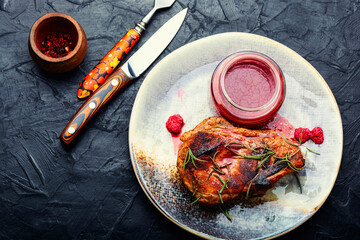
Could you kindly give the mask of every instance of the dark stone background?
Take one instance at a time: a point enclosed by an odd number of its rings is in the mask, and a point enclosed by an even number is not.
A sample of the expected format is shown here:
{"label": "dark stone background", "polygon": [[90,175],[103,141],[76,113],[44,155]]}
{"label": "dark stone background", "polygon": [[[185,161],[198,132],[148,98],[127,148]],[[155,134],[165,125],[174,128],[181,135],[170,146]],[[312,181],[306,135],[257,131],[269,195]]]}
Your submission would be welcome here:
{"label": "dark stone background", "polygon": [[[0,0],[0,220],[0,239],[191,239],[196,237],[178,227],[157,211],[144,194],[133,172],[128,150],[128,127],[131,110],[138,89],[150,69],[109,103],[91,124],[73,149],[65,151],[58,138],[60,133],[82,102],[77,99],[76,90],[81,80],[127,31],[152,8],[153,0]],[[171,8],[156,15],[143,37],[132,52],[145,42],[165,21],[185,7],[189,8],[188,16],[178,35],[156,62],[179,47],[198,39],[218,33],[234,31],[255,33],[271,38],[293,49],[310,62],[322,75],[335,95],[342,115],[344,135],[344,148],[341,168],[334,188],[326,202],[312,218],[296,229],[285,235],[280,239],[360,239],[360,110],[360,2],[356,0],[268,0],[178,0]],[[32,24],[43,14],[54,11],[68,13],[81,24],[87,34],[88,42],[87,55],[79,67],[66,74],[50,74],[43,71],[32,61],[27,48],[28,35]]]}

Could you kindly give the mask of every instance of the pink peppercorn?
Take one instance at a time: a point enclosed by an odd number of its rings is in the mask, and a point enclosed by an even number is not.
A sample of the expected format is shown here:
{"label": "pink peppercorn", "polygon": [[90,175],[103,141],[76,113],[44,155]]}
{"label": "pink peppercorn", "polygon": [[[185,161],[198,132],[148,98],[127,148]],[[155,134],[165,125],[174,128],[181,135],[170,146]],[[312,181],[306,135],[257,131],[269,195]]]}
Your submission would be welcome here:
{"label": "pink peppercorn", "polygon": [[294,134],[294,139],[300,143],[304,143],[310,139],[311,137],[311,132],[308,128],[304,128],[300,127],[298,128],[296,128]]}
{"label": "pink peppercorn", "polygon": [[175,135],[180,134],[183,126],[184,126],[184,122],[182,117],[178,114],[176,114],[174,115],[169,117],[169,118],[166,123],[166,127],[169,132]]}
{"label": "pink peppercorn", "polygon": [[322,128],[318,127],[315,127],[311,132],[311,138],[314,143],[319,144],[323,143],[324,139],[324,136]]}

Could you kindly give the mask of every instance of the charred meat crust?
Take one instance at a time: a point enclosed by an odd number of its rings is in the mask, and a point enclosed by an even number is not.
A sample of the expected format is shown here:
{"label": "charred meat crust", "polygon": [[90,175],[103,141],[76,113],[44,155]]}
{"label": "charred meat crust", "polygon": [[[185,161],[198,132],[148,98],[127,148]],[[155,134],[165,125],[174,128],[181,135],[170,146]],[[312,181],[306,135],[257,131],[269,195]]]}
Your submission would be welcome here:
{"label": "charred meat crust", "polygon": [[[305,162],[299,148],[286,143],[281,136],[278,136],[273,130],[253,130],[236,127],[231,124],[222,117],[210,117],[199,124],[192,130],[184,133],[180,139],[183,142],[179,149],[177,163],[177,168],[181,178],[186,188],[194,193],[201,203],[208,205],[212,205],[221,204],[221,200],[224,202],[232,200],[246,193],[251,182],[249,192],[252,195],[258,195],[263,194],[285,175],[294,172],[294,169],[301,170],[304,166]],[[260,166],[260,159],[245,158],[241,156],[251,156],[256,157],[260,154],[267,154],[270,156],[264,160]],[[184,165],[189,148],[195,158],[194,163],[190,160]],[[287,156],[291,156],[288,162],[278,160]]]}

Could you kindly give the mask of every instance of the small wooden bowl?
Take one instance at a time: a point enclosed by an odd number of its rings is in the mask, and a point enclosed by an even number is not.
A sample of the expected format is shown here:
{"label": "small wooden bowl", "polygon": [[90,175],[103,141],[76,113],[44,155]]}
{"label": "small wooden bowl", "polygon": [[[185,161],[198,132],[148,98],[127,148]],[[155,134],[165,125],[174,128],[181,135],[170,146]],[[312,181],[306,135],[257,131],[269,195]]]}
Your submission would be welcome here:
{"label": "small wooden bowl", "polygon": [[[29,52],[34,61],[43,69],[50,72],[59,73],[70,71],[80,64],[85,56],[87,48],[87,40],[85,32],[78,22],[68,15],[61,13],[48,13],[37,20],[33,25],[30,32],[28,43]],[[42,42],[49,33],[69,33],[74,42],[75,48],[66,56],[55,58],[47,56],[40,51]]]}

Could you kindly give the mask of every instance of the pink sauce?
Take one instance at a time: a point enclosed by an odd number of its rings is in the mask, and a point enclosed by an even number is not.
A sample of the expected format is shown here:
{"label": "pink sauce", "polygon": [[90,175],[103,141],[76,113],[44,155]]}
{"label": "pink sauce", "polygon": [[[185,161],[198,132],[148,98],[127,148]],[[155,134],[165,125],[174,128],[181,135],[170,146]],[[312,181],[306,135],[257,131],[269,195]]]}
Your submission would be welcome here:
{"label": "pink sauce", "polygon": [[177,156],[178,154],[179,148],[182,142],[180,139],[180,134],[178,135],[172,135],[172,140],[173,144],[174,154],[175,155]]}
{"label": "pink sauce", "polygon": [[178,99],[179,97],[182,103],[183,100],[183,96],[185,92],[183,89],[179,89],[178,92]]}
{"label": "pink sauce", "polygon": [[248,61],[234,66],[229,69],[225,76],[224,85],[226,92],[232,101],[242,107],[249,108],[257,108],[262,106],[266,104],[271,99],[274,94],[275,90],[275,84],[273,75],[269,73],[269,70],[256,61]]}
{"label": "pink sauce", "polygon": [[264,129],[270,129],[276,131],[280,136],[284,135],[283,136],[288,139],[292,139],[293,138],[295,129],[293,125],[284,117],[279,114],[276,114],[274,118],[263,127],[261,128]]}
{"label": "pink sauce", "polygon": [[181,115],[177,114],[170,116],[165,124],[167,129],[172,136],[172,140],[174,148],[174,154],[177,155],[179,147],[182,142],[180,140],[181,132],[184,125],[185,124]]}

